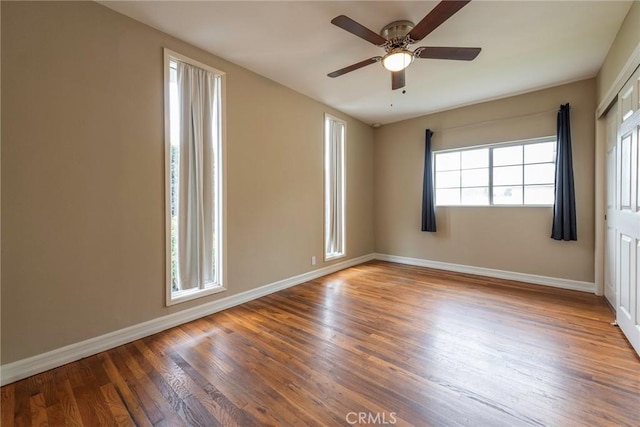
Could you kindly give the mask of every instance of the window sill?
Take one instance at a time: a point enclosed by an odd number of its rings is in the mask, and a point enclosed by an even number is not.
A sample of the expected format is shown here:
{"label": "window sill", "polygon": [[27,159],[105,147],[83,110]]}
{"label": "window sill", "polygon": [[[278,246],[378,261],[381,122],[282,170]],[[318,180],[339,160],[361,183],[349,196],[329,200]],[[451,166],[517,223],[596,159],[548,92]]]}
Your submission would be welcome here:
{"label": "window sill", "polygon": [[226,287],[220,285],[214,286],[203,289],[196,289],[180,291],[176,292],[172,292],[167,301],[166,305],[170,306],[192,300],[221,292],[226,291]]}
{"label": "window sill", "polygon": [[325,263],[327,261],[331,261],[336,259],[343,258],[346,256],[346,253],[340,253],[338,254],[333,254],[325,255],[324,259]]}

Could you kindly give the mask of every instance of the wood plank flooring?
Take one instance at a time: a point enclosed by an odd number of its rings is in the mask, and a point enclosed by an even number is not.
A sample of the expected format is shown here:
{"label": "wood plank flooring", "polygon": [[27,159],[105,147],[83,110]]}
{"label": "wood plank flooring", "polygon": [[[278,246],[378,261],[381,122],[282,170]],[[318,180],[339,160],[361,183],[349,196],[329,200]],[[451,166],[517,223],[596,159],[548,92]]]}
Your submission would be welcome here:
{"label": "wood plank flooring", "polygon": [[1,391],[1,427],[50,425],[93,426],[270,425],[279,426],[386,425],[449,426],[640,426],[640,361],[617,328],[608,324],[615,318],[602,298],[582,293],[374,261],[309,282],[3,387]]}

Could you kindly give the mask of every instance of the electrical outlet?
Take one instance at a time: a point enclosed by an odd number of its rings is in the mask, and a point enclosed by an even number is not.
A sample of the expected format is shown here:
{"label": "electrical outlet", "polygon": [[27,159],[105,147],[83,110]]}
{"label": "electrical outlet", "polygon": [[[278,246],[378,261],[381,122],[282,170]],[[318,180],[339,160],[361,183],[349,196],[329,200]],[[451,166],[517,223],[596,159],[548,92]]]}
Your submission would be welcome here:
{"label": "electrical outlet", "polygon": [[316,256],[312,256],[311,259],[311,265],[316,265]]}

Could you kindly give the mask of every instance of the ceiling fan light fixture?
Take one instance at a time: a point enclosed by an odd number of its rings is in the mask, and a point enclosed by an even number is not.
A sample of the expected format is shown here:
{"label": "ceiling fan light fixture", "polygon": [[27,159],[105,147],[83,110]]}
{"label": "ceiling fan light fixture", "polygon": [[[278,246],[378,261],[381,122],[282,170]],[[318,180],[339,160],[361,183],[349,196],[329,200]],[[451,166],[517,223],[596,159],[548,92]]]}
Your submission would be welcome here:
{"label": "ceiling fan light fixture", "polygon": [[388,70],[394,72],[400,71],[406,68],[410,65],[414,58],[413,53],[405,49],[394,49],[389,52],[383,57],[382,62],[383,67]]}

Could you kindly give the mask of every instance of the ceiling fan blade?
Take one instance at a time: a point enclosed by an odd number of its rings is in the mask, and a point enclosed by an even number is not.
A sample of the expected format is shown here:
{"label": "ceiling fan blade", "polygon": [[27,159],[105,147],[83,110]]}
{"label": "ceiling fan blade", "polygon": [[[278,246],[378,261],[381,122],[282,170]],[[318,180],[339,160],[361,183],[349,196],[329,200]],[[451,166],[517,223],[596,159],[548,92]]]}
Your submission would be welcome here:
{"label": "ceiling fan blade", "polygon": [[415,42],[421,40],[456,13],[472,0],[445,0],[441,2],[433,9],[409,32],[408,36]]}
{"label": "ceiling fan blade", "polygon": [[480,52],[482,48],[458,47],[419,47],[414,52],[414,56],[423,59],[437,59],[460,60],[470,61],[476,58]]}
{"label": "ceiling fan blade", "polygon": [[373,57],[362,61],[357,63],[330,73],[329,72],[328,77],[334,78],[350,72],[366,66],[377,62],[381,60],[381,57],[377,56],[378,57]]}
{"label": "ceiling fan blade", "polygon": [[392,90],[394,90],[402,88],[405,86],[405,69],[396,72],[392,72]]}
{"label": "ceiling fan blade", "polygon": [[344,15],[341,15],[334,18],[331,23],[373,44],[379,46],[384,44],[388,41],[378,34],[360,24],[359,23]]}

